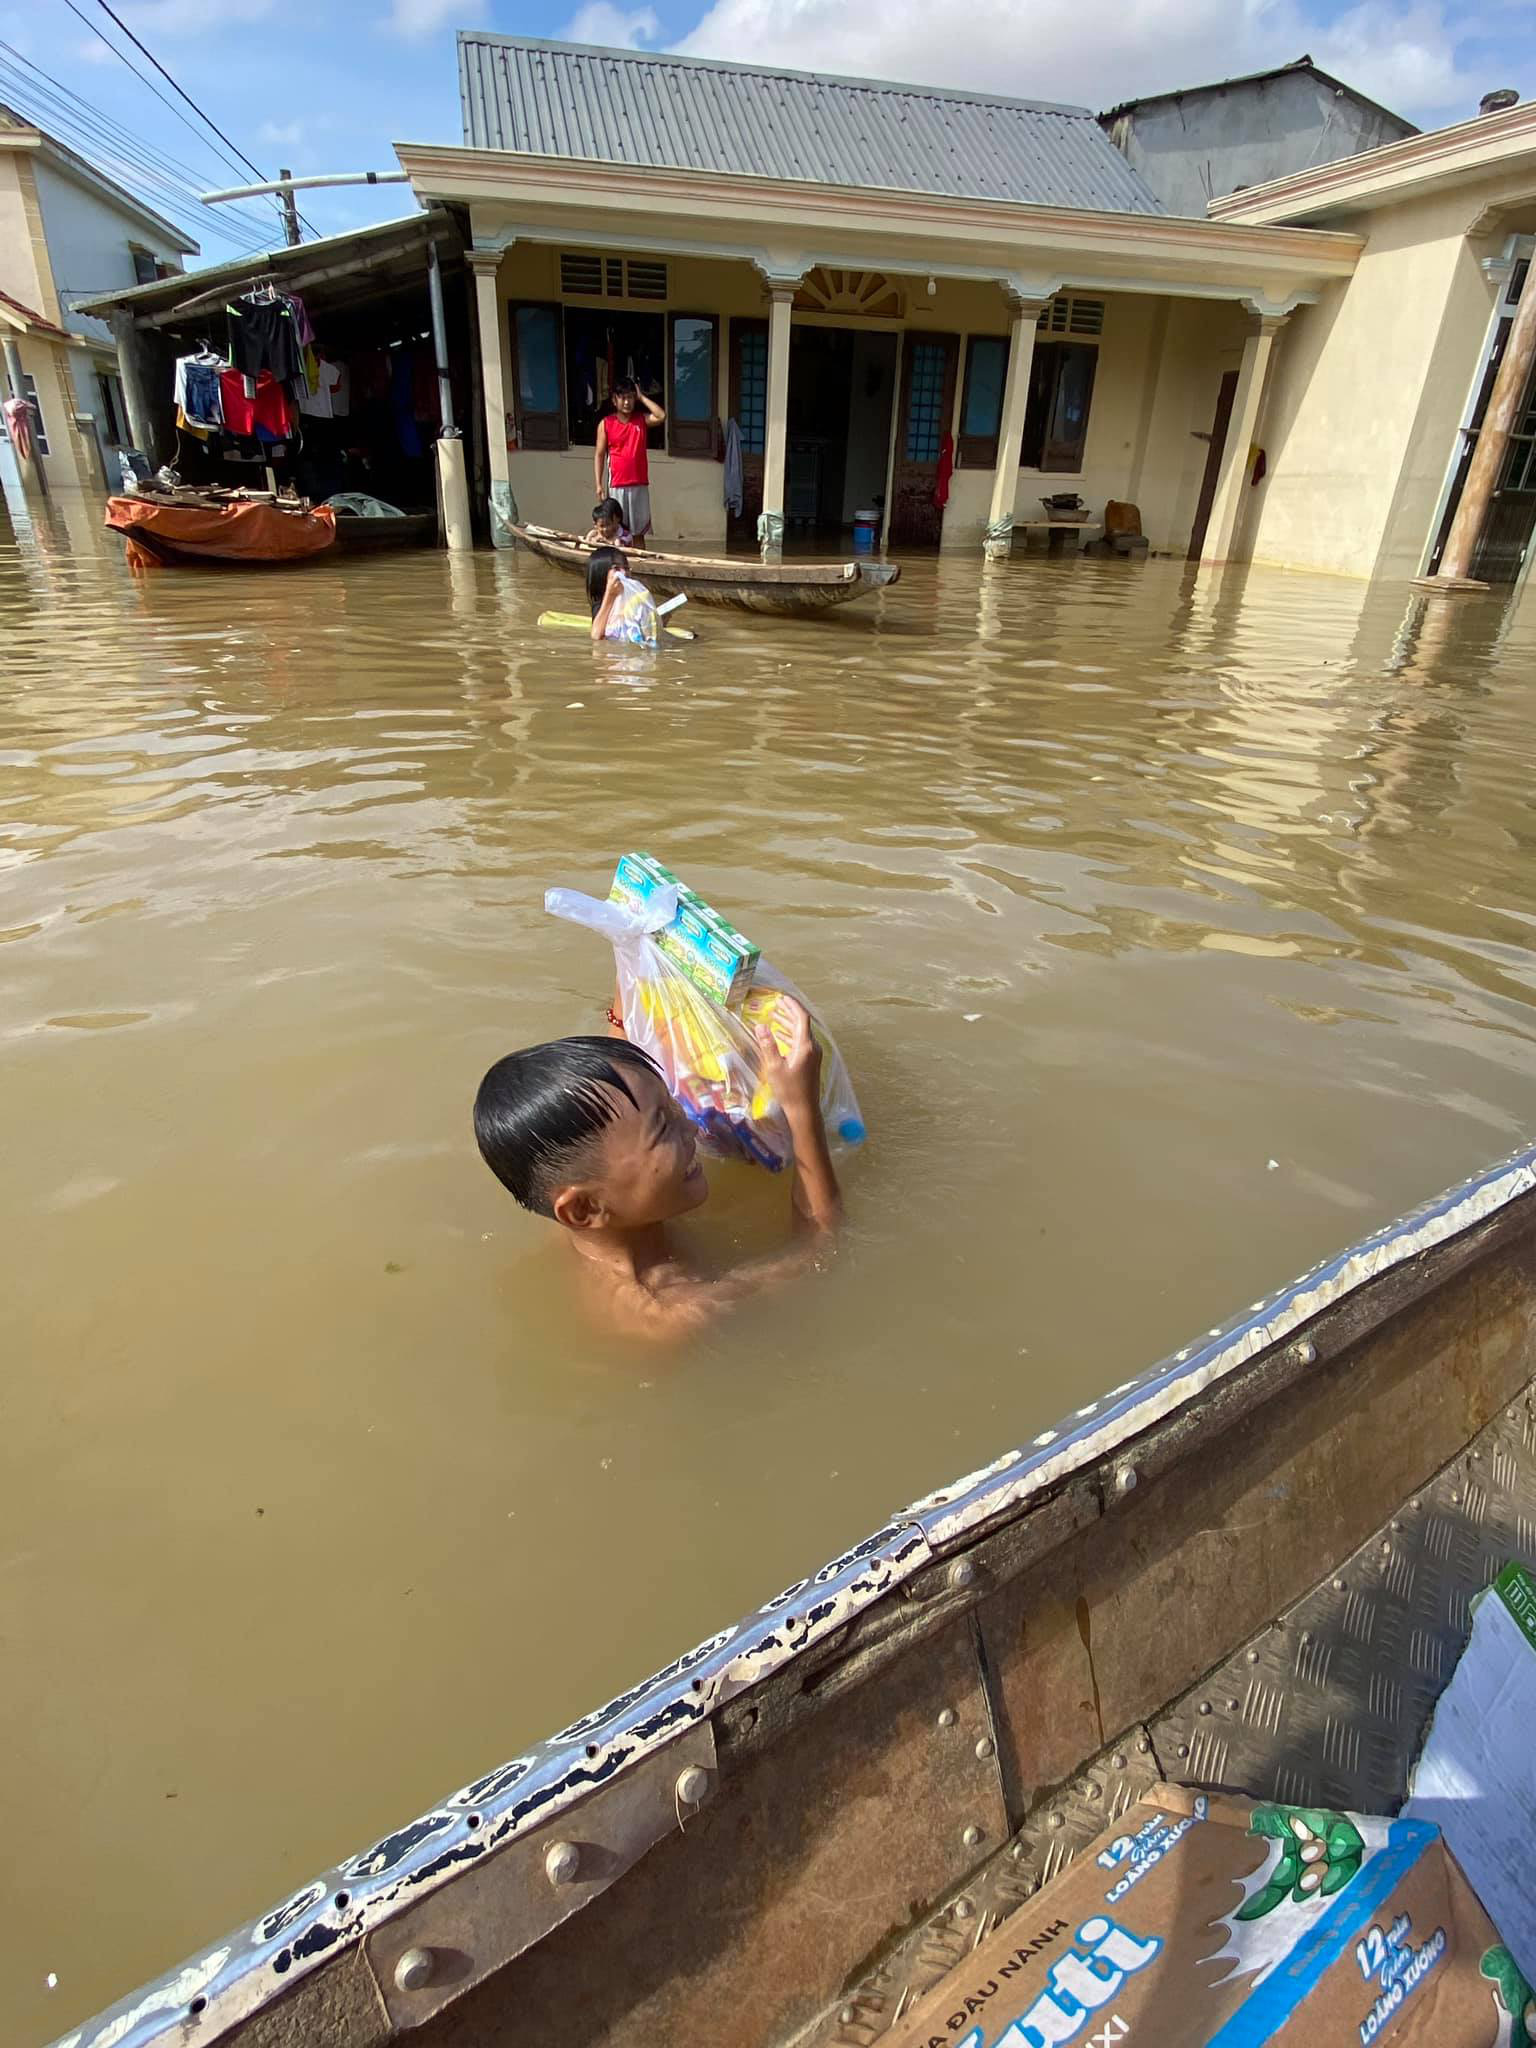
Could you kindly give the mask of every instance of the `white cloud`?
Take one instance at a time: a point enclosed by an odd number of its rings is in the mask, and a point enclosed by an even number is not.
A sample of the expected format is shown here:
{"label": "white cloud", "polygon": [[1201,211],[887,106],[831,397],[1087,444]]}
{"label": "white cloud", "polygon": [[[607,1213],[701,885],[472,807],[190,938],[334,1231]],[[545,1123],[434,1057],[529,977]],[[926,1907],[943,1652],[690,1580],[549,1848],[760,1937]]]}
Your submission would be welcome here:
{"label": "white cloud", "polygon": [[661,33],[661,24],[653,7],[646,5],[627,10],[609,0],[587,0],[561,32],[562,39],[611,47],[638,48],[654,44]]}
{"label": "white cloud", "polygon": [[[715,0],[678,49],[689,54],[939,85],[974,87],[1102,109],[1123,99],[1265,69],[1310,51],[1320,65],[1410,118],[1425,110],[1475,111],[1477,92],[1459,67],[1444,0],[1364,0],[1330,23],[1308,18],[1298,0],[1110,0],[1036,0],[1024,14],[1013,0],[969,0],[960,34],[952,11],[925,0],[889,0],[872,15],[841,0]],[[617,11],[602,1],[586,13]]]}
{"label": "white cloud", "polygon": [[265,119],[256,131],[260,140],[274,145],[297,146],[302,143],[305,133],[304,124],[298,121],[280,123]]}
{"label": "white cloud", "polygon": [[465,4],[465,0],[393,0],[386,27],[393,33],[407,40],[421,40],[447,27],[472,26],[482,18],[484,8],[478,4]]}

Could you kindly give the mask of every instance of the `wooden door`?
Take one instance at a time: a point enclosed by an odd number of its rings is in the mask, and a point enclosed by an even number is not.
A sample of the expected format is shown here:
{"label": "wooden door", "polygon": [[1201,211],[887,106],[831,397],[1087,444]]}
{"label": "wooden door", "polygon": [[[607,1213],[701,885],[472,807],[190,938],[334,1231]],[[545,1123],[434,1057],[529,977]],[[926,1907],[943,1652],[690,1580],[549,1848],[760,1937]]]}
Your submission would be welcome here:
{"label": "wooden door", "polygon": [[728,531],[735,537],[755,537],[758,518],[762,509],[767,403],[768,324],[764,319],[730,319],[729,416],[736,421],[742,445],[743,499],[741,515],[728,517]]}
{"label": "wooden door", "polygon": [[1210,435],[1207,458],[1188,550],[1188,560],[1198,560],[1203,548],[1221,467],[1239,375],[1236,370],[1223,373]]}
{"label": "wooden door", "polygon": [[889,538],[891,546],[938,547],[942,524],[942,509],[933,501],[942,444],[951,427],[959,346],[958,335],[906,331],[893,480]]}

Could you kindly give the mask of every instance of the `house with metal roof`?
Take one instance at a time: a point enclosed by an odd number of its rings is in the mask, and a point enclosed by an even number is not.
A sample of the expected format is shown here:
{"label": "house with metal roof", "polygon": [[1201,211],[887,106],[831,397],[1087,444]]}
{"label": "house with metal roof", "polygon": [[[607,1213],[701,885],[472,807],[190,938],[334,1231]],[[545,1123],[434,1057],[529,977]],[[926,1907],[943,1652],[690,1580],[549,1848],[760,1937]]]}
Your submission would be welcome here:
{"label": "house with metal roof", "polygon": [[595,492],[594,437],[614,380],[631,375],[667,417],[650,435],[651,500],[657,544],[710,547],[756,535],[771,551],[790,533],[832,540],[869,516],[893,546],[965,546],[999,555],[1056,494],[1134,502],[1154,543],[1219,559],[1229,551],[1274,337],[1293,310],[1352,272],[1360,244],[1347,227],[1246,226],[1173,217],[1087,109],[1004,97],[463,31],[459,38],[463,145],[397,145],[417,196],[459,208],[471,228],[493,530],[513,515],[584,531]]}

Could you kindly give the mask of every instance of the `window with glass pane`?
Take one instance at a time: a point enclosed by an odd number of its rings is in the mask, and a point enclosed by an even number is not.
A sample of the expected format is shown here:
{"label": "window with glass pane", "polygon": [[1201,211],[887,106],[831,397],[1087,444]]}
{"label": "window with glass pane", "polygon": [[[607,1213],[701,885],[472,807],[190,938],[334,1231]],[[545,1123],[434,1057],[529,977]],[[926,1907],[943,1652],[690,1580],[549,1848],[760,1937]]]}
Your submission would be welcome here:
{"label": "window with glass pane", "polygon": [[669,441],[672,453],[678,456],[713,456],[715,449],[717,322],[715,316],[676,313],[671,316],[671,358],[672,380]]}
{"label": "window with glass pane", "polygon": [[959,447],[962,463],[985,467],[996,462],[1009,349],[1006,337],[972,336],[968,344]]}
{"label": "window with glass pane", "polygon": [[1098,354],[1096,344],[1037,342],[1031,367],[1030,392],[1021,449],[1021,466],[1059,473],[1078,473],[1082,468]]}
{"label": "window with glass pane", "polygon": [[522,445],[531,448],[562,448],[565,444],[561,382],[561,316],[559,308],[550,305],[526,304],[514,308],[513,331],[518,415]]}
{"label": "window with glass pane", "polygon": [[765,452],[768,367],[768,337],[765,331],[753,329],[741,333],[739,339],[739,385],[737,421],[743,454],[761,454]]}
{"label": "window with glass pane", "polygon": [[945,344],[926,340],[912,342],[911,372],[905,446],[905,460],[912,463],[937,463],[945,426],[943,417],[948,353]]}

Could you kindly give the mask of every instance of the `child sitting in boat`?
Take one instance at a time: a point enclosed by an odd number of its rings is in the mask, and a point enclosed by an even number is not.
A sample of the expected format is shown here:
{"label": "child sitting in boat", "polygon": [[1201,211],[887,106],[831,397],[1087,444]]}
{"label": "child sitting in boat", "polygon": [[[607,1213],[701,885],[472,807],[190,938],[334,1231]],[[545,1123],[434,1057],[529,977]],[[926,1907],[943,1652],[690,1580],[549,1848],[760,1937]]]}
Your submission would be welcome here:
{"label": "child sitting in boat", "polygon": [[610,1010],[616,1037],[575,1036],[513,1053],[493,1064],[480,1085],[473,1110],[477,1143],[487,1165],[523,1207],[560,1223],[577,1255],[591,1302],[602,1319],[624,1334],[664,1340],[698,1330],[748,1297],[808,1269],[827,1248],[842,1219],[841,1196],[827,1141],[821,1106],[821,1053],[804,1007],[784,998],[790,1028],[784,1049],[765,1027],[758,1031],[763,1077],[785,1112],[795,1148],[790,1210],[800,1242],[792,1251],[711,1277],[695,1271],[672,1241],[669,1225],[701,1206],[710,1192],[691,1125],[647,1053],[627,1041]]}
{"label": "child sitting in boat", "polygon": [[650,647],[657,646],[659,620],[655,602],[646,586],[628,575],[628,559],[618,547],[596,547],[587,564],[587,591],[592,612],[591,636],[594,642],[613,640]]}
{"label": "child sitting in boat", "polygon": [[593,525],[584,537],[585,543],[590,545],[623,548],[633,544],[634,537],[623,523],[623,509],[616,498],[604,497],[593,507]]}

